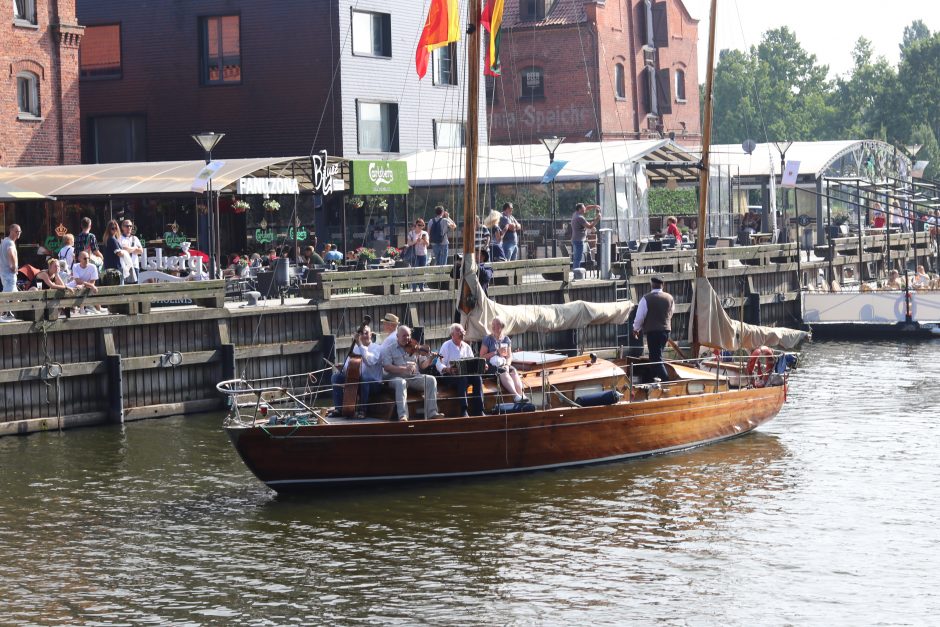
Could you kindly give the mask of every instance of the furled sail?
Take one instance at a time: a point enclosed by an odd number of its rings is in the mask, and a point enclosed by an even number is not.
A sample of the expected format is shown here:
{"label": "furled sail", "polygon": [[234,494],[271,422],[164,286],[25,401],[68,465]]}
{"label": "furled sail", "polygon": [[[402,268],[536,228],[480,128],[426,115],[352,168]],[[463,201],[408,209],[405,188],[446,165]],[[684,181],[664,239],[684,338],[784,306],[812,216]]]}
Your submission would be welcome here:
{"label": "furled sail", "polygon": [[491,320],[497,316],[505,323],[505,334],[512,335],[529,331],[550,332],[584,327],[593,324],[625,324],[634,306],[631,301],[608,303],[598,303],[582,301],[553,305],[501,305],[488,298],[481,288],[477,274],[477,265],[472,255],[465,255],[462,267],[462,274],[471,293],[474,304],[472,311],[462,316],[468,341],[479,341],[488,334]]}
{"label": "furled sail", "polygon": [[[751,350],[762,345],[791,349],[809,336],[808,332],[782,327],[768,327],[733,321],[724,310],[718,296],[706,277],[697,277],[695,284],[693,298],[694,315],[698,331],[698,341],[701,345],[724,350],[736,350],[740,348]],[[693,342],[692,333],[693,329],[691,324],[689,330],[689,341]]]}

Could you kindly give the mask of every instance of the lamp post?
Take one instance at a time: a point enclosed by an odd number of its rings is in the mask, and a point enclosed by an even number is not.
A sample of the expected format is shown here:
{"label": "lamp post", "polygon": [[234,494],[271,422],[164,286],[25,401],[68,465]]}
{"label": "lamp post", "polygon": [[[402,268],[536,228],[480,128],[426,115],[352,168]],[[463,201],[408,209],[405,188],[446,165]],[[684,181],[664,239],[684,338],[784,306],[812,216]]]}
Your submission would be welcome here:
{"label": "lamp post", "polygon": [[[219,277],[218,266],[220,254],[218,210],[217,201],[213,209],[213,196],[212,181],[211,176],[207,182],[208,203],[207,207],[209,228],[208,229],[209,257],[209,274],[214,279]],[[212,161],[211,153],[214,148],[224,136],[225,133],[203,132],[198,134],[191,135],[192,139],[205,151],[205,161],[207,165]]]}
{"label": "lamp post", "polygon": [[[789,234],[789,229],[786,218],[786,213],[788,202],[788,192],[782,188],[783,176],[785,171],[786,153],[794,142],[792,141],[778,141],[773,143],[780,154],[780,164],[781,188],[783,192],[782,203],[783,233]],[[798,252],[800,248],[800,237],[799,228],[797,228],[797,236]]]}
{"label": "lamp post", "polygon": [[[552,254],[553,258],[557,256],[557,243],[556,218],[555,181],[555,176],[553,176],[551,182],[551,222]],[[550,166],[554,161],[554,155],[559,146],[564,142],[565,137],[554,136],[544,137],[540,140],[549,152]]]}

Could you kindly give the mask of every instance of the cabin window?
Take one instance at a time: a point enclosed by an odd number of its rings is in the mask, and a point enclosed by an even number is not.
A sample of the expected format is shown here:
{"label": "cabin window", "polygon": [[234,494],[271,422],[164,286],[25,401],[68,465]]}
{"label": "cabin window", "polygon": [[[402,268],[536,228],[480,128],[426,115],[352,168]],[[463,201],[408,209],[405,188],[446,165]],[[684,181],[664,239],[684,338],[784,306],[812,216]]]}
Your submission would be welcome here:
{"label": "cabin window", "polygon": [[614,78],[615,84],[615,95],[617,99],[625,99],[625,77],[623,64],[617,63],[615,66]]}
{"label": "cabin window", "polygon": [[434,120],[434,134],[435,148],[460,148],[465,146],[466,135],[465,130],[465,123],[461,122],[438,120]]}
{"label": "cabin window", "polygon": [[357,105],[359,153],[394,152],[399,152],[398,127],[398,105],[394,103],[370,102],[359,101]]}
{"label": "cabin window", "polygon": [[457,64],[456,43],[453,42],[445,46],[436,49],[432,52],[433,58],[433,83],[436,85],[457,85]]}
{"label": "cabin window", "polygon": [[145,118],[141,116],[102,116],[91,118],[89,131],[90,143],[90,162],[99,163],[142,162],[146,160],[145,131]]}
{"label": "cabin window", "polygon": [[521,95],[522,99],[540,98],[544,97],[544,76],[543,69],[539,67],[530,67],[524,69],[521,73]]}
{"label": "cabin window", "polygon": [[520,9],[520,19],[528,21],[542,20],[550,13],[556,0],[521,0],[519,5]]}
{"label": "cabin window", "polygon": [[685,72],[681,69],[675,69],[675,87],[676,101],[680,103],[686,103],[686,95]]}
{"label": "cabin window", "polygon": [[87,26],[81,39],[80,56],[80,78],[120,78],[122,74],[121,43],[121,29],[120,24]]}
{"label": "cabin window", "polygon": [[41,117],[41,112],[39,94],[39,79],[37,75],[31,72],[20,72],[16,78],[17,92],[18,114],[19,118],[37,118]]}
{"label": "cabin window", "polygon": [[33,25],[37,25],[37,19],[36,4],[35,0],[13,0],[14,16],[14,22],[19,22]]}
{"label": "cabin window", "polygon": [[240,83],[242,78],[241,69],[240,46],[240,17],[236,15],[205,17],[202,22],[202,78],[204,84],[211,85]]}
{"label": "cabin window", "polygon": [[359,55],[382,57],[392,57],[391,40],[391,19],[389,14],[383,13],[359,11],[352,11],[352,49],[354,54]]}

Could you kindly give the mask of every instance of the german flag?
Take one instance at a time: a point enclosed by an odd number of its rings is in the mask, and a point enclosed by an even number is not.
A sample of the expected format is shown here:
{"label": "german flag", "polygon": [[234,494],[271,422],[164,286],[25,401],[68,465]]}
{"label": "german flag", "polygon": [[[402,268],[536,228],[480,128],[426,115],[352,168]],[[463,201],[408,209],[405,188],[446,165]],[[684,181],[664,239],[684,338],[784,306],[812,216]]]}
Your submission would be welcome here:
{"label": "german flag", "polygon": [[481,15],[481,24],[489,32],[489,41],[486,50],[484,74],[491,76],[499,76],[501,72],[499,50],[501,35],[501,24],[503,20],[504,6],[504,0],[488,0],[486,5]]}
{"label": "german flag", "polygon": [[460,26],[458,8],[458,0],[431,0],[428,16],[416,52],[416,68],[419,79],[425,76],[431,51],[459,40],[460,36]]}

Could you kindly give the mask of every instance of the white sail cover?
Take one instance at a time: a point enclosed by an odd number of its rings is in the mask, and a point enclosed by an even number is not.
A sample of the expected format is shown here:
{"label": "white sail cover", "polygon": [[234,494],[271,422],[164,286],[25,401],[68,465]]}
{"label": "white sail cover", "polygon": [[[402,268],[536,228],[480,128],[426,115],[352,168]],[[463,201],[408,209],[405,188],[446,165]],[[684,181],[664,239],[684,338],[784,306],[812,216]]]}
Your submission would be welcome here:
{"label": "white sail cover", "polygon": [[[724,310],[718,297],[707,278],[700,277],[696,279],[693,300],[694,310],[699,332],[698,341],[701,345],[724,350],[736,350],[740,348],[752,350],[762,345],[787,349],[792,349],[809,336],[808,332],[782,327],[768,327],[733,321]],[[693,342],[692,325],[689,325],[689,342]]]}
{"label": "white sail cover", "polygon": [[597,303],[582,301],[553,305],[501,305],[488,298],[483,292],[477,276],[477,265],[471,254],[464,256],[462,274],[476,301],[476,305],[469,315],[462,315],[462,323],[466,331],[468,341],[481,341],[490,331],[490,323],[494,317],[499,317],[505,325],[504,332],[508,335],[520,334],[528,331],[549,332],[580,328],[592,324],[625,324],[634,306],[633,301],[623,301],[611,303]]}

